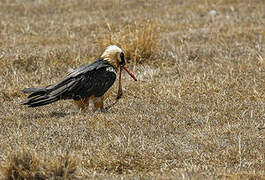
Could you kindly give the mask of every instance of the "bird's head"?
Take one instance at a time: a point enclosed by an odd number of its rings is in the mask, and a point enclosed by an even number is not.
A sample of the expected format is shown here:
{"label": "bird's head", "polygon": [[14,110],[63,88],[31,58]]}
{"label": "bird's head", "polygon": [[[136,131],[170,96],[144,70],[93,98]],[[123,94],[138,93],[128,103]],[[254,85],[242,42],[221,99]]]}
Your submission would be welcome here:
{"label": "bird's head", "polygon": [[132,78],[136,81],[138,81],[137,80],[133,74],[129,70],[125,65],[126,64],[125,57],[124,53],[122,49],[115,45],[111,45],[109,46],[108,46],[101,56],[101,58],[102,58],[109,63],[114,66],[114,67],[117,71],[120,67],[121,71],[123,69],[125,69]]}
{"label": "bird's head", "polygon": [[116,69],[117,70],[121,65],[125,65],[125,62],[124,53],[122,49],[115,45],[111,45],[109,46],[108,46],[101,56],[104,60],[113,65]]}

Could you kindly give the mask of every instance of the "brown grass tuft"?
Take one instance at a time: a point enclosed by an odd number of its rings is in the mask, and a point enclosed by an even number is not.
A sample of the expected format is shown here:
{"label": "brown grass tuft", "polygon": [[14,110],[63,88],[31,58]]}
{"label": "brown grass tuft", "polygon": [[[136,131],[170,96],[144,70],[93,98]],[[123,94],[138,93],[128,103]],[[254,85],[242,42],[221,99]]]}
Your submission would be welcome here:
{"label": "brown grass tuft", "polygon": [[35,153],[27,149],[23,149],[14,153],[13,151],[9,156],[5,166],[2,167],[2,171],[7,180],[19,180],[28,179],[28,180],[32,179],[41,180],[46,178],[41,174],[40,167],[40,161],[37,157]]}
{"label": "brown grass tuft", "polygon": [[140,22],[134,22],[133,24],[129,24],[123,27],[120,27],[118,31],[112,30],[112,26],[108,24],[109,34],[105,35],[99,37],[99,44],[102,49],[105,49],[108,45],[115,44],[121,47],[125,52],[125,56],[126,60],[130,63],[137,64],[141,64],[150,60],[156,55],[157,46],[159,35],[159,28],[158,24],[150,20]]}
{"label": "brown grass tuft", "polygon": [[10,180],[21,180],[25,179],[30,180],[59,179],[57,180],[64,179],[78,179],[77,170],[78,165],[78,161],[76,157],[69,155],[62,155],[53,157],[45,161],[41,156],[30,150],[25,148],[16,152],[12,152],[8,157],[6,162],[2,164],[1,170],[3,175],[5,179]]}
{"label": "brown grass tuft", "polygon": [[69,155],[62,155],[50,159],[46,164],[45,167],[46,165],[47,176],[53,179],[59,179],[57,180],[64,179],[78,179],[77,172],[77,170],[79,162],[77,158],[78,157],[76,157]]}

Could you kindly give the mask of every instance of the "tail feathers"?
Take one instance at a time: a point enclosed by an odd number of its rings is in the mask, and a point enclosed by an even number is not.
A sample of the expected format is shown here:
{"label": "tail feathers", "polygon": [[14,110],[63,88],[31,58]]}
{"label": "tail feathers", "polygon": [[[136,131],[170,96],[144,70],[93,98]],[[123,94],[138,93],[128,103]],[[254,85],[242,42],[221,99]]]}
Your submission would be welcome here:
{"label": "tail feathers", "polygon": [[33,93],[29,95],[27,99],[21,102],[22,105],[26,105],[30,107],[34,107],[41,106],[52,103],[59,100],[60,98],[61,97],[57,96],[50,95],[48,89],[44,87],[38,87],[34,88],[27,88],[21,91],[24,93]]}
{"label": "tail feathers", "polygon": [[27,88],[21,91],[24,93],[33,93],[29,95],[28,98],[30,98],[36,96],[42,96],[46,94],[47,93],[47,89],[42,87],[38,87],[34,88]]}
{"label": "tail feathers", "polygon": [[73,97],[66,93],[73,88],[74,88],[78,85],[79,81],[70,81],[71,79],[63,83],[59,83],[45,87],[29,88],[24,89],[22,92],[27,93],[31,93],[25,101],[21,102],[22,105],[26,105],[30,107],[34,107],[41,106],[52,103],[61,99],[68,99]]}
{"label": "tail feathers", "polygon": [[24,93],[31,93],[36,92],[44,88],[42,87],[34,87],[32,88],[26,88],[21,91]]}
{"label": "tail feathers", "polygon": [[46,105],[54,102],[59,100],[61,98],[54,96],[50,96],[52,97],[45,95],[43,96],[39,96],[31,97],[27,99],[26,100],[21,102],[22,105],[28,105],[30,107],[34,107]]}

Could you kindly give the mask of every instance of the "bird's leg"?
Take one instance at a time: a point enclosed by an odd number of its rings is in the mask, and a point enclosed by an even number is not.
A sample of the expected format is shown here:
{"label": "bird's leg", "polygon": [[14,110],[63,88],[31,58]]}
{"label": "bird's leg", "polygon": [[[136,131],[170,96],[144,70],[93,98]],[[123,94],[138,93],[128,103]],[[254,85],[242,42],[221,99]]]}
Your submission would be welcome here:
{"label": "bird's leg", "polygon": [[93,110],[94,112],[98,110],[99,109],[102,111],[100,112],[105,112],[105,109],[103,108],[104,104],[103,101],[103,97],[94,97],[93,99],[92,97],[93,104],[94,102],[94,106]]}
{"label": "bird's leg", "polygon": [[102,97],[99,104],[99,107],[101,111],[101,112],[105,112],[103,99]]}
{"label": "bird's leg", "polygon": [[84,110],[89,107],[89,98],[85,98],[83,99],[79,99],[81,100],[73,101],[77,104],[78,108],[80,108],[82,110]]}

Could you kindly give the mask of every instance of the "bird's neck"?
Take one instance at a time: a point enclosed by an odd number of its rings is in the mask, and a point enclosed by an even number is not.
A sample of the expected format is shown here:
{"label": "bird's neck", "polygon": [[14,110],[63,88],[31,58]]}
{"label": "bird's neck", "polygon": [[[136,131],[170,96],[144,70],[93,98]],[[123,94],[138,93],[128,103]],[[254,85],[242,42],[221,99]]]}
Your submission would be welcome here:
{"label": "bird's neck", "polygon": [[115,59],[108,57],[104,57],[103,60],[112,65],[115,69],[117,71],[119,67],[119,65]]}

